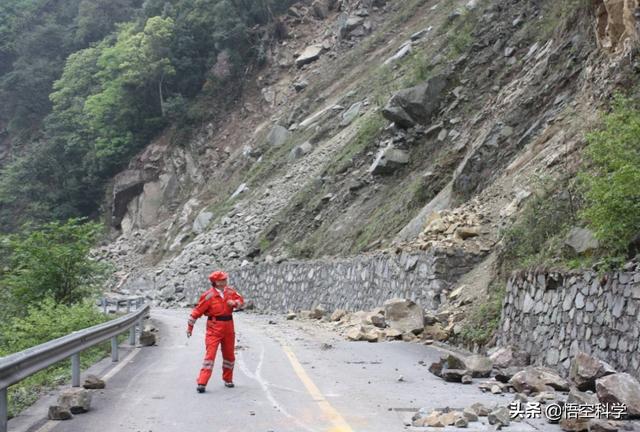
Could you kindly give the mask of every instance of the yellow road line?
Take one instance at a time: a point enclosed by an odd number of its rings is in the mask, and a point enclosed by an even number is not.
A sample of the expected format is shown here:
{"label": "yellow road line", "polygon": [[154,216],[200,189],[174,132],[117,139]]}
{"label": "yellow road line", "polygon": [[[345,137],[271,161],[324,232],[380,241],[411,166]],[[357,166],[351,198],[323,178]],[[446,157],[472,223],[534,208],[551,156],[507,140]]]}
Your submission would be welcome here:
{"label": "yellow road line", "polygon": [[327,432],[353,432],[353,430],[339,412],[328,402],[319,389],[311,379],[306,372],[289,346],[281,342],[281,345],[299,379],[300,379],[309,393],[331,423],[333,427]]}

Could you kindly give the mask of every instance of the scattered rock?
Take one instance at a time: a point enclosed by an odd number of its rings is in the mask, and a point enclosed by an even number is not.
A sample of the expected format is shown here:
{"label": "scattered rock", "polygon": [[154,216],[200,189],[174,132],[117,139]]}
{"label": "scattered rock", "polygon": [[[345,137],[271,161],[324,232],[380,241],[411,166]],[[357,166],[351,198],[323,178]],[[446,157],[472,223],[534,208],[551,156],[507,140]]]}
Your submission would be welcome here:
{"label": "scattered rock", "polygon": [[461,383],[464,384],[472,384],[473,382],[472,376],[468,375],[464,375],[461,380]]}
{"label": "scattered rock", "polygon": [[484,417],[488,416],[490,414],[491,410],[487,407],[481,403],[475,403],[469,408],[475,412],[477,416]]}
{"label": "scattered rock", "polygon": [[305,49],[295,61],[296,66],[299,68],[305,65],[313,62],[319,59],[320,56],[323,51],[323,47],[320,45],[311,45]]}
{"label": "scattered rock", "polygon": [[53,406],[50,406],[48,412],[48,418],[51,420],[68,420],[72,418],[72,415],[69,409],[66,407],[57,405]]}
{"label": "scattered rock", "polygon": [[84,382],[83,384],[83,388],[88,389],[104,389],[106,385],[104,381],[96,376],[91,374],[86,377]]}
{"label": "scattered rock", "polygon": [[92,394],[88,390],[80,388],[69,388],[63,390],[60,394],[57,401],[59,406],[68,409],[73,414],[79,414],[88,412],[91,407]]}
{"label": "scattered rock", "polygon": [[559,424],[563,431],[572,432],[585,432],[589,431],[589,423],[590,423],[589,419],[580,418],[572,419],[562,418],[559,423]]}
{"label": "scattered rock", "polygon": [[288,312],[290,313],[287,313],[286,318],[288,320],[294,320],[297,316],[297,314],[292,312]]}
{"label": "scattered rock", "polygon": [[339,321],[344,317],[347,315],[346,311],[342,309],[336,309],[332,314],[330,318],[333,322]]}
{"label": "scattered rock", "polygon": [[291,133],[284,127],[279,125],[275,125],[271,130],[267,136],[266,140],[269,145],[273,147],[278,147],[284,144],[289,138]]}
{"label": "scattered rock", "polygon": [[156,332],[149,328],[145,327],[141,333],[139,338],[139,342],[141,346],[152,346],[156,344]]}
{"label": "scattered rock", "polygon": [[444,369],[442,372],[442,377],[445,381],[450,382],[454,382],[461,383],[462,381],[463,376],[467,375],[468,373],[466,370],[462,369]]}
{"label": "scattered rock", "polygon": [[524,392],[537,393],[549,390],[549,388],[562,391],[568,391],[570,387],[569,382],[562,378],[555,372],[547,368],[530,366],[514,375],[509,381],[518,392]]}
{"label": "scattered rock", "polygon": [[616,372],[613,367],[607,363],[597,359],[583,352],[579,352],[572,361],[569,376],[570,380],[574,382],[579,390],[584,391],[590,390],[595,391],[595,384],[596,380],[605,376],[613,374]]}
{"label": "scattered rock", "polygon": [[340,126],[345,127],[352,123],[360,114],[363,104],[361,101],[356,103],[352,104],[350,108],[342,114],[342,118]]}
{"label": "scattered rock", "polygon": [[304,143],[297,145],[293,147],[289,154],[289,160],[295,160],[300,158],[312,152],[313,150],[313,145],[308,141],[304,142]]}
{"label": "scattered rock", "polygon": [[599,419],[592,419],[589,425],[589,432],[617,432],[624,426],[618,422]]}
{"label": "scattered rock", "polygon": [[423,84],[396,92],[391,98],[382,111],[382,115],[389,120],[394,122],[399,126],[403,128],[410,128],[418,124],[428,124],[431,117],[439,107],[443,92],[447,85],[447,78],[444,76],[437,76]]}
{"label": "scattered rock", "polygon": [[489,424],[494,425],[499,429],[503,427],[509,426],[510,422],[510,412],[506,407],[501,407],[491,411],[488,415],[488,420]]}
{"label": "scattered rock", "polygon": [[424,317],[422,308],[411,300],[398,298],[389,300],[384,303],[384,313],[387,323],[391,328],[396,329],[404,333],[412,333],[417,334],[423,331],[423,325]]}
{"label": "scattered rock", "polygon": [[409,155],[406,151],[395,148],[392,144],[381,150],[380,150],[376,158],[369,169],[369,172],[375,175],[380,175],[391,174],[404,165],[408,164],[409,160]]}
{"label": "scattered rock", "polygon": [[309,317],[311,319],[320,319],[326,314],[326,310],[321,306],[317,306],[311,310]]}

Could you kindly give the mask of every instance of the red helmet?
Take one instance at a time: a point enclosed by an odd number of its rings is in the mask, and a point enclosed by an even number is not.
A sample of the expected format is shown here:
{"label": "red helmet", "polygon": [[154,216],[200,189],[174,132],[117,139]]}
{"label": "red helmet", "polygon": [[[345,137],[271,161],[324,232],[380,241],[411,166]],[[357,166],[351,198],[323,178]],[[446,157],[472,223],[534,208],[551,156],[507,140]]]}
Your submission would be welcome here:
{"label": "red helmet", "polygon": [[228,275],[225,272],[221,271],[215,271],[209,275],[209,279],[213,284],[217,281],[221,281],[226,280],[228,279]]}

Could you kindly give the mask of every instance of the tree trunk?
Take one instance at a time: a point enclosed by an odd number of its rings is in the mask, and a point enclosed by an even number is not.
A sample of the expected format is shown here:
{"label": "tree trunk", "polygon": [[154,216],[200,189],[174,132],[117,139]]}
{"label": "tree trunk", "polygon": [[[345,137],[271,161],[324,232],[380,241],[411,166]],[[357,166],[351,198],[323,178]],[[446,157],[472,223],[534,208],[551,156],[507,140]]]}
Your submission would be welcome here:
{"label": "tree trunk", "polygon": [[161,113],[162,117],[165,117],[165,110],[163,98],[163,94],[162,85],[163,87],[164,74],[162,74],[160,79],[159,82],[159,94]]}

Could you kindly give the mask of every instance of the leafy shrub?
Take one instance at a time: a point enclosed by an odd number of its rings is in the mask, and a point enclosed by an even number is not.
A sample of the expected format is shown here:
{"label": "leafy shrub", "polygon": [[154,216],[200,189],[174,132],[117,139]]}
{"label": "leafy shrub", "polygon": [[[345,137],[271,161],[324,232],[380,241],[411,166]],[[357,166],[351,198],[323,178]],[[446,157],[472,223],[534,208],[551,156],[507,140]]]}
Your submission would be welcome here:
{"label": "leafy shrub", "polygon": [[[13,317],[0,324],[0,356],[11,354],[40,344],[88,327],[102,323],[108,320],[90,301],[71,305],[56,304],[52,299],[48,298],[38,302],[26,309],[25,317]],[[43,391],[53,386],[61,384],[68,380],[70,376],[70,361],[66,360],[35,374],[9,388],[9,416],[13,416],[37,400]],[[110,351],[107,343],[84,352],[81,356],[81,365],[84,369],[106,355]]]}
{"label": "leafy shrub", "polygon": [[106,275],[106,267],[90,259],[88,255],[91,248],[95,243],[101,231],[101,225],[94,223],[85,223],[78,219],[72,219],[65,223],[53,222],[36,229],[29,228],[20,233],[5,237],[1,245],[7,269],[0,279],[0,284],[8,289],[11,304],[2,304],[6,316],[21,315],[28,306],[37,305],[49,298],[60,304],[69,305],[83,301],[95,293]]}
{"label": "leafy shrub", "polygon": [[462,328],[460,335],[461,342],[466,345],[471,347],[475,345],[480,346],[486,346],[492,339],[499,325],[501,317],[502,305],[505,294],[505,284],[495,282],[490,285],[487,301],[475,304],[471,310]]}
{"label": "leafy shrub", "polygon": [[502,245],[500,254],[503,270],[506,273],[516,268],[534,264],[542,264],[547,260],[562,256],[562,249],[561,240],[568,230],[576,221],[575,209],[576,201],[572,185],[553,189],[550,184],[545,184],[542,189],[527,202],[517,221],[501,233]]}
{"label": "leafy shrub", "polygon": [[632,238],[640,232],[640,111],[636,103],[619,95],[614,101],[612,111],[603,117],[603,128],[588,135],[586,154],[589,163],[580,176],[585,193],[585,207],[580,215],[589,225],[603,245],[613,255],[623,252]]}

